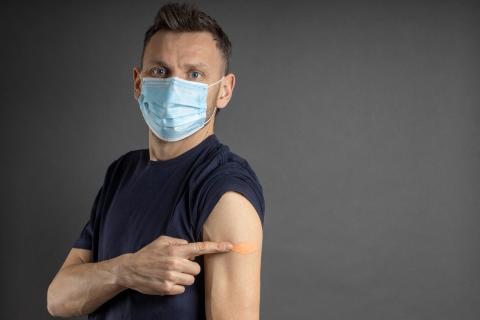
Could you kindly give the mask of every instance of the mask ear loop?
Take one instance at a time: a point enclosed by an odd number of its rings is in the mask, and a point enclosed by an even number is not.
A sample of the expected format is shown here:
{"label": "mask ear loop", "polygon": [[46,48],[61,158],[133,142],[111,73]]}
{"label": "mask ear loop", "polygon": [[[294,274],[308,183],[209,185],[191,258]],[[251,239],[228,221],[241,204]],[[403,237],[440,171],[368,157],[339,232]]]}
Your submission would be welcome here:
{"label": "mask ear loop", "polygon": [[215,107],[214,111],[209,118],[204,124],[203,126],[205,126],[213,117],[216,113],[217,109],[217,107]]}
{"label": "mask ear loop", "polygon": [[223,80],[225,76],[221,76],[223,77],[214,83],[209,85],[207,86],[210,87],[217,84],[218,83]]}
{"label": "mask ear loop", "polygon": [[[214,111],[207,121],[203,124],[205,125],[212,119],[213,115],[215,115],[217,110],[217,106],[216,108],[215,106]],[[224,79],[225,76],[221,76],[223,77],[214,83],[209,85],[207,86],[209,87],[215,85]]]}

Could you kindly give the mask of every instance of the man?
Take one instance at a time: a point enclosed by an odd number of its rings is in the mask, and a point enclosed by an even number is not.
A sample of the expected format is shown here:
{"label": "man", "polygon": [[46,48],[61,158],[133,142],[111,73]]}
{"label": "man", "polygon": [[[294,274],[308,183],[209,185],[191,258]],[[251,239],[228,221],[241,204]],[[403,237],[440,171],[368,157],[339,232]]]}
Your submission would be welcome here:
{"label": "man", "polygon": [[[216,111],[226,107],[231,98],[235,83],[235,75],[229,72],[230,41],[214,19],[190,5],[170,3],[160,8],[153,25],[146,32],[140,67],[133,70],[134,94],[149,130],[149,148],[130,151],[113,161],[108,167],[103,184],[95,199],[89,220],[48,289],[47,298],[50,315],[65,317],[85,315],[93,319],[260,319],[260,276],[264,199],[261,185],[247,161],[234,153],[213,133]],[[231,247],[223,249],[224,243]]]}

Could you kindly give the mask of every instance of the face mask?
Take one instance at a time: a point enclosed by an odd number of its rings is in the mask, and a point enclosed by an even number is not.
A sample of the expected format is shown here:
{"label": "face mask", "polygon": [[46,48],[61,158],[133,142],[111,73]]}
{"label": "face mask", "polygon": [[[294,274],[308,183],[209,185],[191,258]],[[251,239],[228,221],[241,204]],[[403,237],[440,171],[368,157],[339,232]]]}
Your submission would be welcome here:
{"label": "face mask", "polygon": [[176,77],[162,78],[150,78],[146,77],[142,79],[141,93],[138,99],[138,102],[145,121],[154,134],[160,139],[168,141],[177,141],[186,138],[199,130],[208,123],[215,113],[214,111],[206,122],[207,113],[207,104],[208,88],[222,81],[224,77],[214,83],[209,85],[202,83],[181,79]]}

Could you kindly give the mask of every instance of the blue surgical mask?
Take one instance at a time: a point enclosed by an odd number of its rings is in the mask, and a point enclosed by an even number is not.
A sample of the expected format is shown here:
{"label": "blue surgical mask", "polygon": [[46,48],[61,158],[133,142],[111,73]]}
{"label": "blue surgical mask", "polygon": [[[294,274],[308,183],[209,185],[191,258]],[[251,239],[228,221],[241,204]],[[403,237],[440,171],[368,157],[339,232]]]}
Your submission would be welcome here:
{"label": "blue surgical mask", "polygon": [[190,81],[175,77],[163,78],[154,78],[142,77],[141,93],[138,99],[139,105],[145,121],[153,133],[159,138],[166,141],[177,141],[186,138],[199,130],[207,124],[215,113],[214,111],[207,121],[207,104],[208,88],[222,81],[224,77],[212,84],[208,85],[200,82]]}

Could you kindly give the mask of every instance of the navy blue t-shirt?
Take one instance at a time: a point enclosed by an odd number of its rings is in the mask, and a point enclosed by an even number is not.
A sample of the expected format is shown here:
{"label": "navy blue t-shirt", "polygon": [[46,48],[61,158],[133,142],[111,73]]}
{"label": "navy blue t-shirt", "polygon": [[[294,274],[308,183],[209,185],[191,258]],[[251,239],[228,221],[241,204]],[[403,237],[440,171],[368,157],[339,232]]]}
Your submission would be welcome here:
{"label": "navy blue t-shirt", "polygon": [[[246,160],[230,151],[229,147],[221,143],[215,134],[211,134],[197,145],[173,159],[153,161],[149,159],[149,149],[134,150],[126,153],[111,163],[108,168],[102,185],[95,198],[89,219],[78,238],[73,242],[73,247],[92,250],[93,263],[110,259],[126,253],[134,253],[162,235],[185,239],[189,242],[202,241],[202,227],[213,208],[224,193],[228,191],[235,191],[244,195],[256,209],[263,226],[265,206],[262,187],[256,175]],[[185,292],[177,295],[146,295],[132,289],[126,289],[102,305],[89,315],[87,319],[136,319],[169,319],[186,320],[205,319],[204,273],[203,255],[195,257],[202,270],[195,278],[194,284],[185,286]]]}

